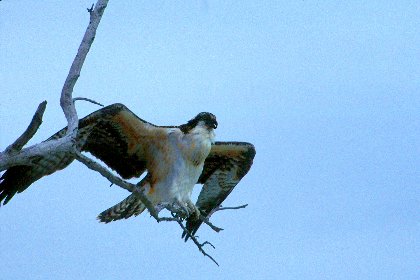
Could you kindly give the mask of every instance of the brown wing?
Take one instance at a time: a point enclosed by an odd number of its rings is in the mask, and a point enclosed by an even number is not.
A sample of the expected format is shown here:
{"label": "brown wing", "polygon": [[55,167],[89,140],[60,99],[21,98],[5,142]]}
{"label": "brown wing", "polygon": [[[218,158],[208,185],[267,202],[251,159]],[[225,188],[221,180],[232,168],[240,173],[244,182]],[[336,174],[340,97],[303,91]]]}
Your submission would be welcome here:
{"label": "brown wing", "polygon": [[[252,165],[254,157],[256,153],[253,145],[249,143],[239,142],[216,142],[212,147],[210,154],[206,159],[203,171],[197,183],[204,184],[199,196],[196,205],[204,217],[208,217],[215,208],[221,205],[234,188],[247,173]],[[186,228],[193,235],[196,233],[202,222],[199,220],[187,219]],[[185,231],[182,236],[188,241],[188,236]]]}
{"label": "brown wing", "polygon": [[156,126],[141,119],[122,104],[115,104],[97,111],[86,117],[80,121],[81,132],[79,137],[82,150],[89,152],[104,162],[126,180],[127,179],[140,176],[146,169],[146,156],[144,152],[147,147],[147,143],[150,139],[167,134],[167,129]]}
{"label": "brown wing", "polygon": [[[104,162],[119,174],[125,179],[140,176],[146,169],[146,159],[144,155],[144,151],[147,139],[153,136],[166,133],[166,128],[156,126],[143,120],[138,117],[122,104],[113,104],[92,113],[79,121],[79,127],[77,139],[77,143],[83,151],[89,152]],[[49,175],[68,166],[74,159],[73,155],[63,153],[39,159],[36,166],[15,166],[7,170],[0,179],[0,204],[4,199],[4,205],[18,192],[22,192],[34,182],[44,176]],[[60,138],[64,136],[66,132],[66,127],[55,134],[47,140]]]}

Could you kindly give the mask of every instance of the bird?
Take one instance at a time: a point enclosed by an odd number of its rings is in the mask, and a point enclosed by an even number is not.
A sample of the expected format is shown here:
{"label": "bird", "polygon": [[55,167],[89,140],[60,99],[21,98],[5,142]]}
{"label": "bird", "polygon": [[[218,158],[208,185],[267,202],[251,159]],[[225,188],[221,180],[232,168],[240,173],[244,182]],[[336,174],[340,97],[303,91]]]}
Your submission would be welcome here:
{"label": "bird", "polygon": [[[186,220],[186,228],[190,235],[184,232],[183,236],[186,240],[197,231],[203,221],[199,217],[209,218],[212,212],[222,203],[251,168],[256,151],[253,144],[245,142],[223,142],[215,141],[215,133],[218,123],[214,114],[207,112],[201,112],[184,124],[177,126],[158,126],[141,119],[124,105],[117,103],[100,109],[79,120],[79,127],[75,142],[82,152],[88,152],[103,162],[124,179],[138,178],[147,172],[138,184],[154,207],[159,210],[166,208],[173,209],[178,215]],[[5,171],[0,178],[0,204],[6,205],[15,194],[23,192],[33,183],[43,177],[65,168],[75,159],[72,155],[64,153],[38,159],[35,165],[14,166]],[[100,213],[97,218],[101,222],[106,223],[137,216],[147,208],[135,194],[131,194],[119,203]],[[192,189],[197,184],[203,185],[195,204],[191,200]],[[64,136],[67,128],[63,128],[46,140],[58,139]]]}

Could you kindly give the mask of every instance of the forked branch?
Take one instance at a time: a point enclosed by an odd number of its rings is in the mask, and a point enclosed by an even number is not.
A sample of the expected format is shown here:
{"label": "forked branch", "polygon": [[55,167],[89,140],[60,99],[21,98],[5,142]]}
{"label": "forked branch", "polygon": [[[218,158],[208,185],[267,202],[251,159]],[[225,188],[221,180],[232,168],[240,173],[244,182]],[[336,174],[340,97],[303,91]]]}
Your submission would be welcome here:
{"label": "forked branch", "polygon": [[94,8],[90,13],[90,21],[73,63],[63,86],[60,99],[60,103],[68,123],[68,127],[66,136],[59,139],[54,139],[33,145],[27,148],[22,149],[25,144],[31,139],[39,127],[42,121],[42,116],[45,109],[46,102],[41,103],[31,123],[28,128],[13,144],[6,148],[4,152],[0,153],[0,172],[13,166],[20,165],[32,165],[34,160],[39,158],[51,156],[52,153],[57,155],[62,153],[69,154],[74,153],[78,148],[74,145],[78,127],[78,118],[72,97],[73,88],[77,80],[80,75],[81,69],[95,37],[97,28],[109,0],[98,0]]}
{"label": "forked branch", "polygon": [[178,219],[176,220],[179,225],[183,230],[183,231],[187,233],[187,234],[195,244],[201,253],[205,256],[209,258],[218,266],[220,266],[219,265],[216,260],[203,249],[204,245],[209,244],[214,248],[215,248],[210,242],[206,241],[202,243],[199,243],[196,237],[191,234],[190,233],[184,225],[181,219],[179,219],[173,212],[172,215],[175,219],[176,218]]}

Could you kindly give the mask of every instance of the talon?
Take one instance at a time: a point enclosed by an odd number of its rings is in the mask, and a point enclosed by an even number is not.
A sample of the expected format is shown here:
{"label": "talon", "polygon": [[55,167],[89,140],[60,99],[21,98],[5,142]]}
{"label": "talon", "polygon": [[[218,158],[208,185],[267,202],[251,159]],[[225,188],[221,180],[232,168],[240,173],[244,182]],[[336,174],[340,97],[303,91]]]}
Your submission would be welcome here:
{"label": "talon", "polygon": [[191,212],[190,216],[188,216],[194,220],[198,220],[199,219],[201,214],[199,210],[192,202],[193,201],[188,201],[187,204]]}
{"label": "talon", "polygon": [[175,200],[168,208],[167,206],[168,210],[169,210],[178,216],[179,218],[184,219],[188,218],[190,215],[190,211],[186,205],[180,201]]}

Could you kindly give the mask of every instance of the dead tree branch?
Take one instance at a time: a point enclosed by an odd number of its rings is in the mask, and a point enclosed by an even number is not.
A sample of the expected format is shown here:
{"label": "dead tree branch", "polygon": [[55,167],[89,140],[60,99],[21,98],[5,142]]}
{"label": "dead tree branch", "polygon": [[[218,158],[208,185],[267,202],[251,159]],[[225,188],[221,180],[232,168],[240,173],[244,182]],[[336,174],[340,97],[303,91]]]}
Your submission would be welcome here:
{"label": "dead tree branch", "polygon": [[191,234],[190,233],[184,225],[181,219],[179,219],[173,212],[172,215],[175,219],[176,218],[178,219],[176,220],[179,225],[183,230],[185,232],[186,232],[189,237],[194,243],[202,254],[207,257],[211,259],[218,267],[219,265],[216,260],[203,249],[204,245],[209,244],[214,248],[215,248],[210,242],[206,241],[202,243],[199,243],[196,237]]}
{"label": "dead tree branch", "polygon": [[21,165],[25,165],[30,166],[36,164],[42,157],[55,155],[61,153],[67,153],[71,152],[72,143],[65,138],[61,138],[55,140],[45,141],[23,149],[19,151],[14,150],[9,150],[9,152],[3,151],[5,152],[0,153],[0,172],[14,166]]}
{"label": "dead tree branch", "polygon": [[212,214],[218,211],[229,210],[235,210],[245,208],[249,205],[247,204],[242,205],[233,207],[222,207],[222,205],[219,205],[221,206],[215,208],[211,213]]}
{"label": "dead tree branch", "polygon": [[152,216],[159,222],[162,220],[158,216],[158,212],[152,204],[144,194],[142,190],[136,185],[130,183],[112,174],[109,170],[80,152],[76,152],[76,159],[85,165],[90,169],[98,172],[112,183],[135,194],[142,202],[147,208]]}
{"label": "dead tree branch", "polygon": [[29,125],[25,131],[22,134],[14,143],[7,147],[5,151],[4,152],[9,154],[14,153],[20,151],[35,134],[39,128],[42,123],[42,118],[46,108],[47,101],[43,101],[43,102],[39,104],[37,109]]}
{"label": "dead tree branch", "polygon": [[68,123],[68,128],[66,136],[59,139],[55,139],[47,141],[22,149],[25,144],[32,138],[42,122],[42,114],[45,109],[45,104],[41,103],[41,107],[37,112],[27,130],[10,146],[6,150],[0,154],[0,172],[13,166],[20,165],[32,165],[37,159],[55,154],[64,153],[68,154],[75,153],[77,150],[74,144],[74,140],[77,135],[78,123],[78,118],[72,97],[73,88],[80,75],[81,69],[95,37],[97,28],[105,8],[109,0],[99,0],[90,14],[90,22],[64,84],[61,94],[60,103]]}
{"label": "dead tree branch", "polygon": [[220,228],[216,226],[209,221],[209,219],[211,215],[207,216],[209,217],[205,217],[201,215],[200,216],[200,220],[204,223],[208,225],[211,229],[218,233],[219,232],[225,229],[221,228]]}
{"label": "dead tree branch", "polygon": [[77,98],[73,98],[73,102],[75,103],[75,102],[80,100],[89,102],[99,106],[104,107],[104,105],[91,99],[82,97],[75,97]]}
{"label": "dead tree branch", "polygon": [[70,137],[72,141],[77,136],[78,122],[78,117],[72,97],[72,93],[75,85],[80,75],[83,64],[85,60],[96,35],[96,31],[109,0],[98,0],[98,1],[93,9],[89,10],[90,17],[90,21],[76,55],[70,68],[69,72],[62,89],[60,103],[68,123],[68,125],[66,137]]}

